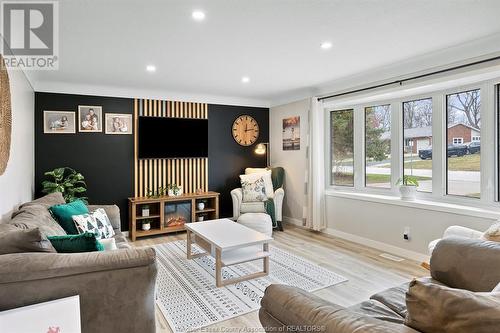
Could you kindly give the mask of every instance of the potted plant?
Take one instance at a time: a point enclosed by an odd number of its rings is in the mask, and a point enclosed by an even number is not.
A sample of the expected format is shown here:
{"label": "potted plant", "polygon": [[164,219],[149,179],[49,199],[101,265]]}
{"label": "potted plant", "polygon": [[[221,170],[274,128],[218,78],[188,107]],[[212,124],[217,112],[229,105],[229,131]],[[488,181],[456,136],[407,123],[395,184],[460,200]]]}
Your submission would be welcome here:
{"label": "potted plant", "polygon": [[142,205],[142,216],[145,217],[149,216],[150,214],[150,208],[148,204],[144,204],[146,205]]}
{"label": "potted plant", "polygon": [[145,219],[144,221],[143,219],[142,225],[142,229],[143,231],[147,231],[151,229],[151,220],[149,219]]}
{"label": "potted plant", "polygon": [[400,178],[396,184],[397,185],[399,185],[399,189],[401,197],[401,199],[406,200],[415,200],[416,196],[416,191],[419,184],[418,181],[417,177],[413,176],[406,175],[401,178]]}
{"label": "potted plant", "polygon": [[43,173],[50,180],[44,180],[42,183],[42,192],[48,194],[55,192],[61,192],[66,202],[71,202],[75,200],[80,199],[87,203],[87,197],[84,195],[87,189],[84,177],[82,174],[69,167],[62,167]]}
{"label": "potted plant", "polygon": [[178,186],[178,185],[174,183],[175,184],[170,184],[167,186],[168,190],[168,196],[179,196],[183,194],[182,186]]}

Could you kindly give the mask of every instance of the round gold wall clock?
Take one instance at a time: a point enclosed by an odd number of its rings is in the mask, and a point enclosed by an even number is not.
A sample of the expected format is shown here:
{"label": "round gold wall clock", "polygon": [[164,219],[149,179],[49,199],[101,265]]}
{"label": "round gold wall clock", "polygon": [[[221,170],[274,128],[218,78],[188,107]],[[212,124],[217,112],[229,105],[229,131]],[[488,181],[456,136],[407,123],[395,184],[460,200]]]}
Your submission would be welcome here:
{"label": "round gold wall clock", "polygon": [[259,126],[256,120],[252,117],[248,115],[240,115],[233,123],[232,130],[232,134],[235,141],[242,146],[249,146],[255,143],[259,136]]}
{"label": "round gold wall clock", "polygon": [[9,81],[8,73],[2,55],[0,55],[0,176],[5,172],[9,158],[10,153],[12,117],[11,112],[11,101]]}

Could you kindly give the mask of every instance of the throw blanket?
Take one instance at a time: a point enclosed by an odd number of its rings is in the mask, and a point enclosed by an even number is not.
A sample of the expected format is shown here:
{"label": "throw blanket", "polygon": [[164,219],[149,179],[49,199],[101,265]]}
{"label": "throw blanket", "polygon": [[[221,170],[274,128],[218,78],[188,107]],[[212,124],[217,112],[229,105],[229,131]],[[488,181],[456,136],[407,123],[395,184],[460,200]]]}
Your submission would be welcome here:
{"label": "throw blanket", "polygon": [[269,198],[268,200],[264,202],[264,206],[267,214],[271,217],[272,221],[273,228],[277,227],[276,220],[275,207],[273,198]]}

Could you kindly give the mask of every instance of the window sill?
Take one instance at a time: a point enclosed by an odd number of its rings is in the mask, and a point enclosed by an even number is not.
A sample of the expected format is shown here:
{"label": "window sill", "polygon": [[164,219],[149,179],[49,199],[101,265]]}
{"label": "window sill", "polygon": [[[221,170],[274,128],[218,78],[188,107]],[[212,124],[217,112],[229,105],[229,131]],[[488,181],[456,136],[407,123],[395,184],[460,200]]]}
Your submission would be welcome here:
{"label": "window sill", "polygon": [[381,195],[377,194],[353,192],[333,190],[325,190],[325,196],[346,198],[348,199],[365,201],[402,206],[419,209],[430,210],[468,216],[497,220],[495,219],[500,219],[500,210],[497,208],[485,208],[461,205],[457,204],[417,199],[413,201],[403,200],[399,196]]}

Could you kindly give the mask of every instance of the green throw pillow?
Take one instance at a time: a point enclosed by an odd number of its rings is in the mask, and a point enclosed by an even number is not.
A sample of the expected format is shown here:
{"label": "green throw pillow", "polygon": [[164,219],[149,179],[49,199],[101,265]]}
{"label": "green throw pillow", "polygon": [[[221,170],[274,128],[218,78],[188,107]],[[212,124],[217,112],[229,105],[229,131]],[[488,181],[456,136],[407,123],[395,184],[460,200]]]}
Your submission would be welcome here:
{"label": "green throw pillow", "polygon": [[53,236],[47,237],[51,243],[58,253],[75,253],[84,252],[103,251],[104,247],[96,238],[95,234],[87,232],[81,234],[75,235]]}
{"label": "green throw pillow", "polygon": [[66,204],[62,204],[51,206],[49,209],[57,221],[66,232],[69,235],[75,235],[79,233],[76,228],[72,216],[75,215],[80,215],[89,213],[88,208],[82,200],[76,200]]}

